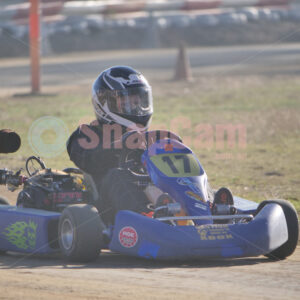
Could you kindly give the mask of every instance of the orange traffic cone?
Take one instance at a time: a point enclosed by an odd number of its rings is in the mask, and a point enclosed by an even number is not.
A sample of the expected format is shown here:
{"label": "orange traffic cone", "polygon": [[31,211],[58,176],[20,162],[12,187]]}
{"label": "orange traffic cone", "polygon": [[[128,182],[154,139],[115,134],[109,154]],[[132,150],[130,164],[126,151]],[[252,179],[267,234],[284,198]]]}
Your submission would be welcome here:
{"label": "orange traffic cone", "polygon": [[190,65],[189,59],[187,55],[186,48],[183,42],[181,42],[179,46],[178,57],[175,71],[174,80],[181,80],[190,81],[193,79]]}

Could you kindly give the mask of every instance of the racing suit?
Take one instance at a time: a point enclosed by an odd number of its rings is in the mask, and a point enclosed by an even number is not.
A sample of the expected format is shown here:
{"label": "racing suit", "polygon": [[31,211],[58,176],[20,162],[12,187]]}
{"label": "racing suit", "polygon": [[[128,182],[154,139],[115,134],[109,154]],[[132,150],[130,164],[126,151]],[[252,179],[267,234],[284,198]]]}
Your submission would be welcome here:
{"label": "racing suit", "polygon": [[[104,130],[105,125],[97,122],[89,125],[83,124],[77,128],[70,137],[67,143],[67,150],[70,158],[78,168],[92,176],[97,188],[100,197],[95,204],[104,222],[108,224],[113,223],[116,213],[120,210],[130,210],[138,213],[149,212],[147,206],[149,203],[147,196],[143,193],[143,187],[137,184],[137,179],[132,173],[127,170],[118,168],[118,162],[121,149],[117,149],[113,143],[114,135],[109,136],[110,140],[108,144],[105,140]],[[125,134],[125,128],[121,129]]]}

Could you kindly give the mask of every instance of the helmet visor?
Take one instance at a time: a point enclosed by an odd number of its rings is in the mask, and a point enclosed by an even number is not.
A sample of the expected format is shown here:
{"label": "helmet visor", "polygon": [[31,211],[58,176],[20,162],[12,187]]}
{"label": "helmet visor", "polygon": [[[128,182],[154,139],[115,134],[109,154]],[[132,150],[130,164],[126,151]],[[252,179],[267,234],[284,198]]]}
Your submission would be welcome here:
{"label": "helmet visor", "polygon": [[143,116],[148,115],[153,113],[153,104],[151,88],[149,87],[132,87],[125,90],[106,91],[105,96],[109,110],[114,113],[133,116]]}

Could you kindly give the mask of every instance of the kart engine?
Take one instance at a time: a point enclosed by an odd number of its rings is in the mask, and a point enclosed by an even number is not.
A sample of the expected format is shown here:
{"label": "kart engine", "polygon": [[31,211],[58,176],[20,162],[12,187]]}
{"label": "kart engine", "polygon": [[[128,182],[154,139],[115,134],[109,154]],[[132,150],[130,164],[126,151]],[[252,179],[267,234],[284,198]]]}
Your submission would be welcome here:
{"label": "kart engine", "polygon": [[82,179],[80,176],[76,176],[60,171],[49,169],[45,169],[40,171],[35,175],[26,180],[23,190],[19,194],[17,200],[17,206],[20,206],[28,208],[34,208],[55,211],[62,211],[67,206],[71,204],[86,203],[88,198],[86,189]]}

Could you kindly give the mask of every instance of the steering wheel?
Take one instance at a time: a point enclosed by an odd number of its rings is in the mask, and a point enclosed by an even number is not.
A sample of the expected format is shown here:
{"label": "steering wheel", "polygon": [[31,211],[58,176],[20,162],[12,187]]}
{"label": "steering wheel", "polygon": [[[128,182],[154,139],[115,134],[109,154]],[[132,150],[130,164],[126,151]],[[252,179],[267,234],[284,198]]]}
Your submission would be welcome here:
{"label": "steering wheel", "polygon": [[[122,137],[122,150],[119,157],[119,167],[123,169],[127,169],[128,170],[135,175],[143,175],[148,177],[147,172],[145,168],[141,162],[141,157],[145,150],[146,150],[147,146],[145,142],[143,134],[137,131],[131,131],[126,133]],[[132,141],[135,144],[130,147],[127,144],[127,142],[129,137],[132,137]]]}
{"label": "steering wheel", "polygon": [[26,161],[25,167],[26,165],[26,170],[29,176],[31,177],[38,173],[41,169],[46,169],[45,163],[43,161],[40,157],[32,156],[30,156]]}
{"label": "steering wheel", "polygon": [[141,174],[147,174],[147,172],[141,162],[141,157],[145,150],[139,149],[130,149],[124,148],[121,152],[119,159],[119,167],[124,169],[128,169],[134,173]]}

